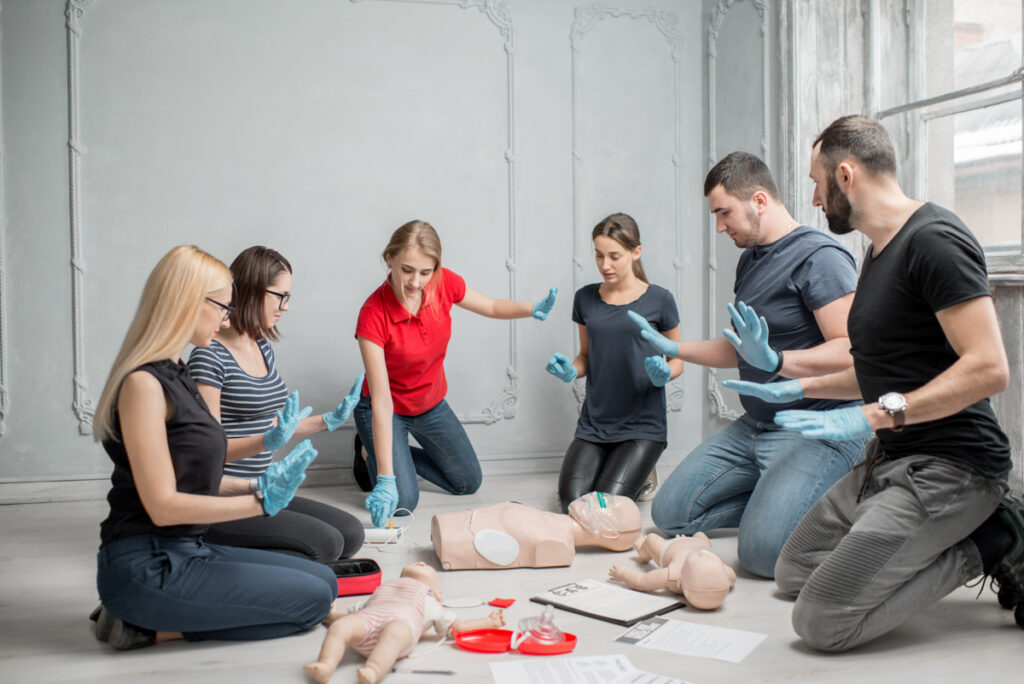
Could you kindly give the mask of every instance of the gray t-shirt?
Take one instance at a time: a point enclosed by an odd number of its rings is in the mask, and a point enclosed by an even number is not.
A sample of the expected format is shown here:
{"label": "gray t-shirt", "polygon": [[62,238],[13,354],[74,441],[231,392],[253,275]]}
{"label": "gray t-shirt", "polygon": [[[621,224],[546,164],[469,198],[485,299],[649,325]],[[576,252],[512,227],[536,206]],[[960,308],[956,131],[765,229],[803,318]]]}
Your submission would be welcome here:
{"label": "gray t-shirt", "polygon": [[644,358],[658,354],[638,333],[637,325],[626,314],[631,310],[645,317],[657,331],[668,331],[679,326],[678,310],[673,295],[667,289],[651,284],[645,293],[627,305],[609,305],[600,298],[599,284],[590,284],[575,292],[572,320],[586,327],[589,346],[585,399],[575,435],[579,439],[599,443],[611,443],[634,439],[642,439],[667,442],[666,402],[664,389],[653,386],[644,368]]}
{"label": "gray t-shirt", "polygon": [[[775,242],[750,248],[743,252],[737,266],[734,290],[736,301],[743,301],[766,319],[769,329],[769,341],[772,346],[782,350],[805,349],[819,345],[825,341],[814,316],[814,311],[855,290],[857,278],[855,261],[850,252],[831,236],[807,226],[801,226]],[[805,399],[786,404],[770,404],[749,396],[740,396],[743,407],[756,421],[771,421],[777,411],[789,409],[824,410],[857,404],[861,402],[814,399]],[[762,383],[784,380],[781,376],[755,368],[740,358],[738,366],[741,380]]]}

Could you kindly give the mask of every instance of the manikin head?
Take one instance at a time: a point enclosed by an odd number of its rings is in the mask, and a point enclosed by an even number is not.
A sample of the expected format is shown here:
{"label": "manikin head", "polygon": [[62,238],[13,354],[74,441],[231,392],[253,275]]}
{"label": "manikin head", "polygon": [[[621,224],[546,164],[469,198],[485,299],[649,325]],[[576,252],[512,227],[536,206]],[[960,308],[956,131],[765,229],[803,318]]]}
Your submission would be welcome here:
{"label": "manikin head", "polygon": [[421,561],[407,565],[402,570],[400,576],[413,579],[427,585],[431,590],[438,602],[443,602],[443,592],[441,586],[439,577],[435,569],[431,566]]}
{"label": "manikin head", "polygon": [[739,248],[748,248],[769,242],[774,239],[762,224],[762,220],[772,204],[781,204],[777,187],[770,171],[764,162],[753,154],[737,151],[726,156],[711,169],[705,178],[704,193],[708,200],[709,209],[716,218],[716,233],[725,232]]}
{"label": "manikin head", "polygon": [[590,492],[574,500],[568,507],[568,514],[581,532],[576,538],[576,545],[598,545],[611,550],[622,551],[629,549],[640,534],[642,523],[642,516],[635,502],[627,496],[606,494],[601,492]]}
{"label": "manikin head", "polygon": [[842,117],[831,123],[815,140],[812,149],[810,176],[814,182],[813,205],[821,207],[825,214],[831,231],[839,235],[850,233],[858,222],[857,210],[843,186],[850,185],[855,169],[870,176],[889,176],[895,178],[897,170],[895,151],[887,131],[879,122],[864,116],[851,115]]}

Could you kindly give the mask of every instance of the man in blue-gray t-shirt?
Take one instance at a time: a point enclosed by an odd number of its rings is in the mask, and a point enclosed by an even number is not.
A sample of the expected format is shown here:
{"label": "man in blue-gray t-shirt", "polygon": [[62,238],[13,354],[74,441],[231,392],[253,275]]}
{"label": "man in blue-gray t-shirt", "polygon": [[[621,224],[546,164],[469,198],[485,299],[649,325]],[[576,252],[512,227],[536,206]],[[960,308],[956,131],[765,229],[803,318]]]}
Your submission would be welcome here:
{"label": "man in blue-gray t-shirt", "polygon": [[[857,277],[854,258],[838,241],[819,231],[799,224],[782,204],[772,175],[762,160],[745,152],[734,152],[722,159],[706,176],[704,190],[719,233],[725,232],[743,252],[736,269],[735,305],[730,305],[734,328],[716,339],[676,343],[647,328],[640,333],[664,354],[709,367],[721,368],[738,367],[741,380],[759,383],[846,370],[852,363],[846,325]],[[863,456],[864,443],[808,439],[773,424],[776,411],[795,408],[824,410],[858,403],[846,401],[801,399],[786,403],[769,403],[757,397],[743,396],[744,416],[703,442],[680,463],[658,492],[652,504],[652,520],[665,533],[690,535],[723,527],[738,527],[738,561],[750,572],[770,579],[783,544],[808,509]]]}

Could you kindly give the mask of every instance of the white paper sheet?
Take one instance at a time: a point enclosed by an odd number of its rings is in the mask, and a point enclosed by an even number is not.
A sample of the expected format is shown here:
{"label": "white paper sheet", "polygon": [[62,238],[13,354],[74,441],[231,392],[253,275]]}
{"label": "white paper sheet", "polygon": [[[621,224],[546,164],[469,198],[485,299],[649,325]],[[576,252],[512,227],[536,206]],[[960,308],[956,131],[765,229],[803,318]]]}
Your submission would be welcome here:
{"label": "white paper sheet", "polygon": [[636,669],[624,654],[604,656],[560,658],[532,658],[503,662],[493,662],[489,664],[495,684],[690,684],[681,680],[645,672]]}
{"label": "white paper sheet", "polygon": [[679,621],[665,618],[654,617],[635,624],[615,641],[678,654],[717,659],[737,663],[749,654],[768,635],[752,632]]}

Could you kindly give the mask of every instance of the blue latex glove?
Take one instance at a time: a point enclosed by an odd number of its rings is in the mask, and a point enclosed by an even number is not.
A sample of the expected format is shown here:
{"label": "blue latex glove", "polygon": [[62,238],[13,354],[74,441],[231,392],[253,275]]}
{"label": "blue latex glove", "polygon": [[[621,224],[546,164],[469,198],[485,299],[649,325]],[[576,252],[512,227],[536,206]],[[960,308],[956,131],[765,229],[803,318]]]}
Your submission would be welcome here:
{"label": "blue latex glove", "polygon": [[274,451],[282,447],[291,439],[301,420],[312,413],[312,407],[307,407],[299,411],[299,393],[297,389],[288,397],[282,410],[276,411],[277,419],[276,426],[267,431],[264,436],[264,445],[267,450]]}
{"label": "blue latex glove", "polygon": [[836,409],[819,411],[805,410],[789,410],[777,412],[774,419],[777,424],[788,430],[800,432],[804,437],[812,439],[824,439],[840,441],[851,441],[872,436],[874,432],[867,420],[860,406],[852,406]]}
{"label": "blue latex glove", "polygon": [[666,356],[673,357],[678,356],[678,344],[664,336],[656,330],[651,325],[644,317],[631,310],[626,313],[641,329],[641,336],[658,350],[662,354]]}
{"label": "blue latex glove", "polygon": [[545,368],[547,372],[557,377],[566,383],[572,382],[577,376],[577,372],[568,357],[560,353],[555,353],[547,363]]}
{"label": "blue latex glove", "polygon": [[531,313],[534,318],[541,321],[545,320],[555,303],[558,291],[558,287],[551,287],[548,295],[534,306]]}
{"label": "blue latex glove", "polygon": [[726,329],[722,333],[735,348],[738,354],[749,364],[761,370],[768,371],[774,371],[778,364],[779,359],[778,354],[769,344],[769,329],[764,317],[759,317],[753,309],[740,300],[736,308],[729,302],[727,307],[733,322],[736,332]]}
{"label": "blue latex glove", "polygon": [[263,494],[263,507],[267,515],[272,516],[288,505],[294,496],[297,489],[305,478],[305,470],[318,454],[308,439],[301,442],[282,460],[272,463],[258,479],[258,486]]}
{"label": "blue latex glove", "polygon": [[372,522],[375,527],[382,527],[386,525],[389,518],[393,516],[396,510],[399,497],[396,484],[395,475],[378,475],[375,486],[365,501],[365,508],[370,512]]}
{"label": "blue latex glove", "polygon": [[348,394],[333,412],[323,414],[322,417],[329,431],[333,432],[347,421],[361,396],[361,388],[364,378],[364,373],[360,373]]}
{"label": "blue latex glove", "polygon": [[743,395],[755,397],[767,403],[789,403],[803,398],[803,389],[798,381],[792,380],[770,383],[756,383],[747,381],[727,379],[722,382],[723,386],[734,390]]}
{"label": "blue latex glove", "polygon": [[668,364],[664,357],[659,355],[645,358],[644,363],[644,367],[651,382],[656,387],[663,387],[670,379],[671,370]]}

